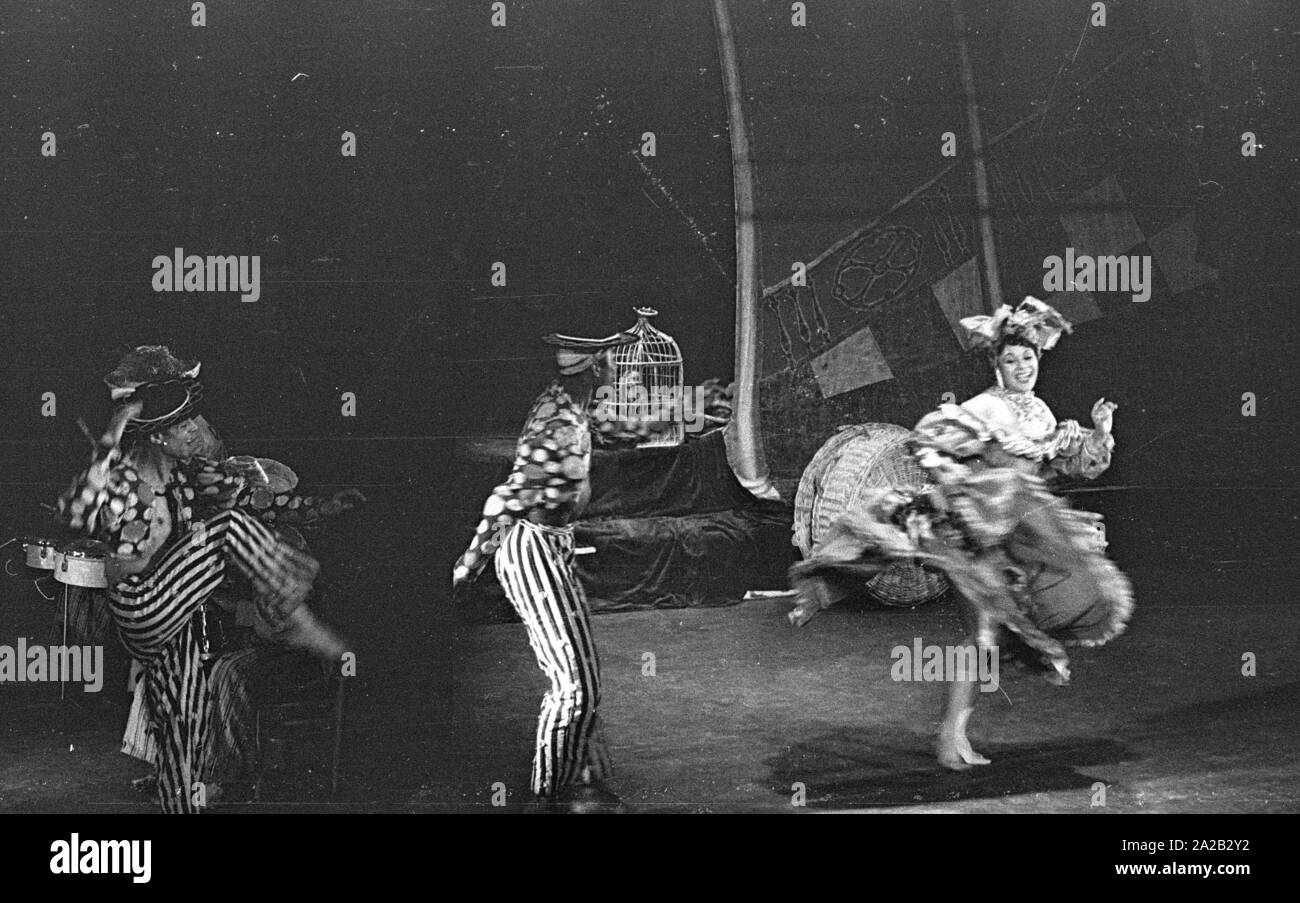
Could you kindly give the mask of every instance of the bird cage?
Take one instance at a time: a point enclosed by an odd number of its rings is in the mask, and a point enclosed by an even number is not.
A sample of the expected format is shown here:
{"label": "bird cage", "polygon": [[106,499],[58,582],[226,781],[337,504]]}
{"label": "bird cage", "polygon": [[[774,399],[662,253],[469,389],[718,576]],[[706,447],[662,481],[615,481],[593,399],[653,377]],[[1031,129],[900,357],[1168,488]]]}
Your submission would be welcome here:
{"label": "bird cage", "polygon": [[675,341],[650,323],[650,318],[657,316],[657,310],[646,307],[637,307],[638,322],[626,331],[638,338],[637,342],[612,348],[612,366],[611,383],[613,391],[612,413],[621,419],[663,420],[666,411],[671,411],[669,428],[639,443],[637,447],[668,446],[680,445],[684,441],[683,390],[683,369],[680,349]]}

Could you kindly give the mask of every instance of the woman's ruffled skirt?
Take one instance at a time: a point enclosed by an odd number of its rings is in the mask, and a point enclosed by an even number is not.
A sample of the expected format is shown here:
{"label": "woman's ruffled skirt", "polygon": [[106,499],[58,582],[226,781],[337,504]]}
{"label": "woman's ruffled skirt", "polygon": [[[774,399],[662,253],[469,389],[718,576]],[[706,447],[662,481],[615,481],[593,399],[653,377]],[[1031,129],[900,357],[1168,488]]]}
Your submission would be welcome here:
{"label": "woman's ruffled skirt", "polygon": [[1123,632],[1134,607],[1130,580],[1104,556],[1105,540],[1100,528],[1100,516],[1071,509],[1064,500],[1050,493],[1042,479],[1007,468],[990,468],[917,491],[886,489],[874,491],[861,506],[839,518],[813,557],[790,568],[791,584],[800,594],[800,607],[807,613],[828,606],[844,595],[842,577],[869,579],[894,560],[911,560],[940,569],[993,627],[1005,627],[1063,668],[1068,645],[1098,646]]}

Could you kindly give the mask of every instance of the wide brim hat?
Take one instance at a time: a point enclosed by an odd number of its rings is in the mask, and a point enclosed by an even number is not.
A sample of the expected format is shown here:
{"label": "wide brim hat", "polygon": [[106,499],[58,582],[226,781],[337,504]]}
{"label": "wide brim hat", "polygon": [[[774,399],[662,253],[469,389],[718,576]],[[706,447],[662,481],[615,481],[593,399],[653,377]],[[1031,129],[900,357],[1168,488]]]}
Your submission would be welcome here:
{"label": "wide brim hat", "polygon": [[542,341],[554,347],[558,366],[562,375],[575,375],[592,367],[600,354],[611,349],[639,342],[638,336],[627,332],[619,332],[603,338],[585,338],[553,333],[543,337]]}
{"label": "wide brim hat", "polygon": [[115,369],[104,378],[112,399],[118,407],[137,401],[144,405],[139,414],[127,422],[125,431],[139,433],[154,433],[199,414],[203,392],[199,377],[201,362],[177,358],[165,345],[138,346],[122,358]]}

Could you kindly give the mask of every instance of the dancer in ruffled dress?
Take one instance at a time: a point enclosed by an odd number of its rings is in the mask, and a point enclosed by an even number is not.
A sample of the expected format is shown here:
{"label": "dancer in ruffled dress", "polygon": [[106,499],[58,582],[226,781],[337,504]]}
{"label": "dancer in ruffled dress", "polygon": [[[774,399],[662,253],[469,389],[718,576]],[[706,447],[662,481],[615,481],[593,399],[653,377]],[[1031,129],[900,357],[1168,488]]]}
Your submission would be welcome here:
{"label": "dancer in ruffled dress", "polygon": [[[1048,490],[1046,479],[1058,476],[1095,478],[1108,468],[1115,442],[1111,432],[1115,404],[1100,398],[1093,406],[1091,430],[1072,420],[1058,422],[1048,406],[1034,394],[1041,354],[1053,347],[1070,325],[1054,308],[1028,297],[1014,309],[1005,305],[994,315],[962,319],[974,347],[989,350],[998,384],[959,406],[945,404],[919,422],[908,445],[932,481],[922,490],[877,489],[868,495],[860,507],[839,517],[813,557],[791,568],[791,581],[800,598],[789,619],[798,627],[846,594],[845,578],[868,579],[895,560],[919,561],[943,571],[954,585],[968,633],[967,640],[983,653],[1001,640],[1014,639],[1037,654],[1056,684],[1069,681],[1067,645],[1101,646],[1123,631],[1134,607],[1129,581],[1103,554],[1106,545],[1099,515],[1074,510]],[[944,766],[959,770],[990,761],[972,749],[966,730],[974,706],[975,682],[950,678],[950,692],[938,742],[938,757]]]}

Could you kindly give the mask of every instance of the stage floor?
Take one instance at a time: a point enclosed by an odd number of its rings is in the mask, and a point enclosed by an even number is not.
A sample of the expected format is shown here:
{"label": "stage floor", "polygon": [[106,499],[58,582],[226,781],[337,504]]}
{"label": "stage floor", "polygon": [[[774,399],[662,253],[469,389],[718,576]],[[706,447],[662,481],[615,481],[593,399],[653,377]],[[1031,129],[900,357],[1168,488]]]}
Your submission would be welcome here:
{"label": "stage floor", "polygon": [[[1255,571],[1246,591],[1240,574],[1221,569],[1179,574],[1132,571],[1140,606],[1128,633],[1103,649],[1075,651],[1073,684],[1061,689],[1006,665],[1000,672],[1002,691],[981,695],[971,734],[975,746],[995,761],[961,775],[938,768],[929,753],[945,687],[890,680],[893,646],[958,642],[956,613],[947,603],[900,611],[851,604],[832,609],[797,631],[784,620],[788,601],[768,598],[725,608],[608,614],[593,619],[605,673],[603,715],[617,770],[610,786],[637,812],[1300,812],[1300,701],[1294,664],[1300,660],[1300,610],[1294,603],[1295,570]],[[427,635],[359,677],[349,692],[340,792],[328,792],[329,735],[319,732],[299,737],[289,762],[266,782],[261,802],[219,806],[213,812],[517,811],[524,805],[537,706],[545,686],[520,625],[458,623],[442,617],[434,632],[452,643],[449,660],[430,668]],[[121,812],[154,810],[152,797],[129,786],[146,768],[117,752],[128,699],[112,685],[99,695],[74,691],[60,704],[56,684],[4,686],[7,704],[0,736],[0,811]],[[1258,676],[1242,676],[1243,654],[1254,653]],[[497,783],[508,789],[506,807],[492,806]],[[1105,806],[1093,806],[1099,782],[1106,784]],[[791,802],[801,783],[805,806]],[[642,674],[652,653],[655,676]]]}
{"label": "stage floor", "polygon": [[[597,617],[594,628],[603,661],[606,730],[618,770],[610,786],[637,810],[681,812],[797,811],[932,812],[1300,812],[1300,695],[1294,667],[1300,647],[1300,613],[1288,591],[1297,576],[1277,571],[1255,597],[1218,601],[1232,583],[1231,575],[1195,580],[1166,595],[1145,595],[1129,632],[1104,649],[1075,651],[1073,684],[1062,689],[1005,665],[1001,692],[982,694],[971,732],[973,742],[994,764],[958,774],[938,768],[929,752],[944,695],[944,685],[891,681],[891,648],[920,636],[927,645],[959,642],[957,615],[949,604],[899,611],[858,606],[831,609],[800,630],[787,625],[785,600],[759,600],[728,609],[641,612]],[[453,737],[459,742],[458,771],[428,808],[490,810],[495,781],[507,785],[511,807],[524,800],[536,707],[544,687],[519,624],[465,628],[457,655]],[[1254,652],[1258,676],[1242,677],[1242,655]],[[642,676],[646,653],[654,654],[655,677]],[[1106,784],[1104,806],[1093,806],[1098,782]],[[801,782],[806,805],[792,802]]]}

